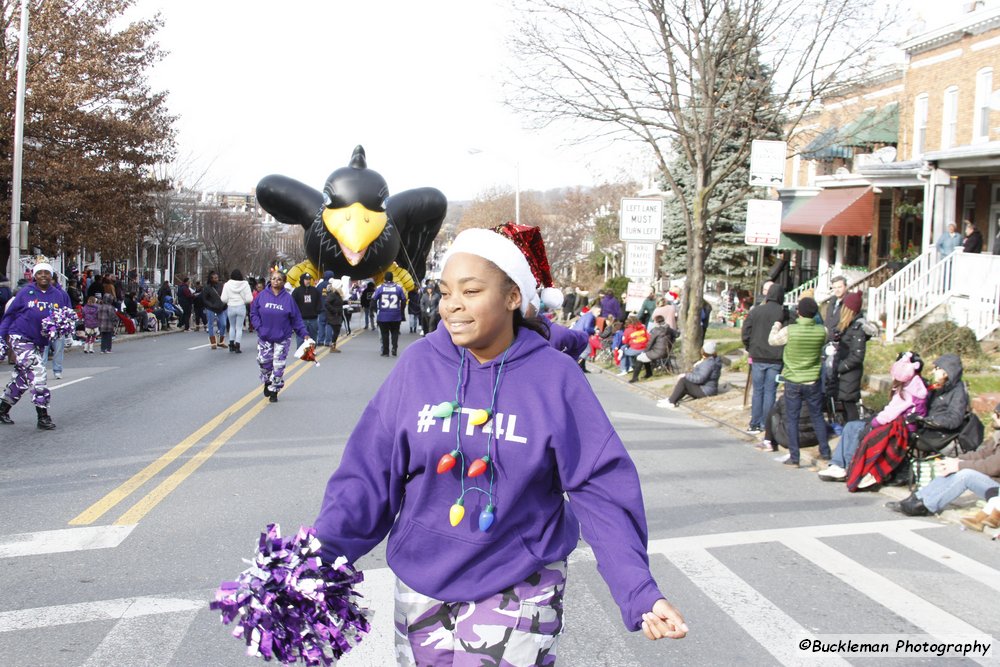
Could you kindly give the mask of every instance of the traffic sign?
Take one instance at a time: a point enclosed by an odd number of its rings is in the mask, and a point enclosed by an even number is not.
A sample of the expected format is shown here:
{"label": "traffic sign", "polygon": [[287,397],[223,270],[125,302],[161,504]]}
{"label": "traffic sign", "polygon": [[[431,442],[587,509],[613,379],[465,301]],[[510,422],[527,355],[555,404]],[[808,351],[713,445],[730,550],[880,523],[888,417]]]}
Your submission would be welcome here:
{"label": "traffic sign", "polygon": [[778,246],[780,239],[782,211],[782,202],[777,200],[747,200],[747,217],[745,233],[745,241],[746,245],[771,246]]}
{"label": "traffic sign", "polygon": [[655,260],[656,252],[656,243],[627,242],[626,250],[625,275],[631,279],[652,279],[656,272]]}
{"label": "traffic sign", "polygon": [[663,201],[658,199],[623,198],[621,202],[620,215],[620,241],[642,241],[658,243],[662,241]]}
{"label": "traffic sign", "polygon": [[784,184],[785,163],[787,152],[787,145],[785,141],[753,140],[751,147],[751,155],[749,179],[749,185],[754,186],[779,187]]}

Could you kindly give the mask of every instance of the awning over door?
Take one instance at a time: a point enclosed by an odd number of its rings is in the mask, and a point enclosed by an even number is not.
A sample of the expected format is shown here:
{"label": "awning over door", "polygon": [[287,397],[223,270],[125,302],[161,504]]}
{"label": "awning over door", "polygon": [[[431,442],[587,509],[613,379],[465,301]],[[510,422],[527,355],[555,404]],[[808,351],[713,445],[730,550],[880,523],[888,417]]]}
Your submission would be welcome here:
{"label": "awning over door", "polygon": [[797,208],[781,222],[781,231],[786,234],[806,234],[824,236],[866,236],[871,233],[874,225],[875,203],[873,188],[869,186],[861,187],[835,188],[824,189],[813,198]]}

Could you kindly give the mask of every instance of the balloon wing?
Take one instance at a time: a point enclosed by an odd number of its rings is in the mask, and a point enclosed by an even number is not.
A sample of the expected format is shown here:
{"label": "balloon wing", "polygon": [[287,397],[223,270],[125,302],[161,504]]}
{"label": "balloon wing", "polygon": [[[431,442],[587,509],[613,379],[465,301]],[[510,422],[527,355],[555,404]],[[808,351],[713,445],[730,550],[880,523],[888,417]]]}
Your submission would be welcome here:
{"label": "balloon wing", "polygon": [[323,196],[321,192],[294,179],[280,175],[269,175],[260,180],[256,189],[257,200],[261,207],[281,223],[293,225],[300,225],[307,228],[313,223],[323,206]]}
{"label": "balloon wing", "polygon": [[447,199],[444,194],[435,188],[427,187],[404,191],[390,197],[386,207],[389,220],[396,228],[400,235],[402,243],[395,262],[400,266],[406,268],[417,283],[422,281],[426,273],[426,261],[433,241],[439,232],[447,212]]}

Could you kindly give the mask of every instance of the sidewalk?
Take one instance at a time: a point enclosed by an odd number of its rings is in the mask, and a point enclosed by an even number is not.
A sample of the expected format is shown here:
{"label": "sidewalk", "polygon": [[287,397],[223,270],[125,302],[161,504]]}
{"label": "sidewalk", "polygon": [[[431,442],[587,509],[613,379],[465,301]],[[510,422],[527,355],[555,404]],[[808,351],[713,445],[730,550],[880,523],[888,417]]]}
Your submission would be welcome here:
{"label": "sidewalk", "polygon": [[[744,430],[749,423],[750,411],[750,395],[744,407],[743,397],[747,381],[747,371],[734,372],[724,369],[720,379],[720,389],[724,389],[720,394],[693,401],[689,399],[681,402],[678,409],[686,411],[697,419],[710,422],[726,430],[740,441],[748,445],[760,442],[760,437],[748,433]],[[668,397],[677,381],[677,376],[658,373],[651,378],[628,384],[631,375],[623,376],[598,364],[588,363],[588,369],[595,373],[601,373],[655,400]],[[960,518],[973,514],[980,504],[979,500],[972,492],[967,492],[939,514],[928,517],[946,523],[960,524]],[[827,466],[819,457],[818,446],[802,448],[800,454],[802,469],[814,474]],[[909,495],[908,487],[881,487],[879,491],[888,500],[901,500]],[[1000,532],[987,529],[986,534],[998,539]],[[764,452],[763,460],[771,461],[776,454]],[[823,482],[817,477],[816,484],[836,484],[833,482]],[[836,446],[838,440],[832,439],[831,448]],[[788,452],[782,448],[779,453]]]}

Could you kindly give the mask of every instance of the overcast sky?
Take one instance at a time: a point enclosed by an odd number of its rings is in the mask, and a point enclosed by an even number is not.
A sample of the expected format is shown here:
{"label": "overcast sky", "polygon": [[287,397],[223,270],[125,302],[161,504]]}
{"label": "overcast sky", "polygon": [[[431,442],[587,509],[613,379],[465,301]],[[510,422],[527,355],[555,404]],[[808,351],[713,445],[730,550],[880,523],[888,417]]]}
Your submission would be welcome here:
{"label": "overcast sky", "polygon": [[[272,172],[294,177],[320,190],[329,172],[346,164],[355,145],[365,145],[369,166],[384,175],[392,192],[425,185],[439,187],[451,200],[470,199],[491,186],[512,186],[518,173],[522,190],[592,184],[620,173],[642,174],[642,156],[636,148],[603,149],[573,144],[571,135],[527,130],[526,123],[504,107],[501,82],[505,35],[511,23],[507,3],[490,0],[370,0],[363,2],[300,0],[281,4],[259,0],[139,0],[135,12],[146,17],[160,10],[166,23],[157,38],[170,55],[152,72],[153,88],[170,90],[169,107],[178,116],[179,150],[193,177],[205,171],[200,188],[249,191],[261,177]],[[907,3],[931,25],[956,12],[964,0],[918,0]]]}

